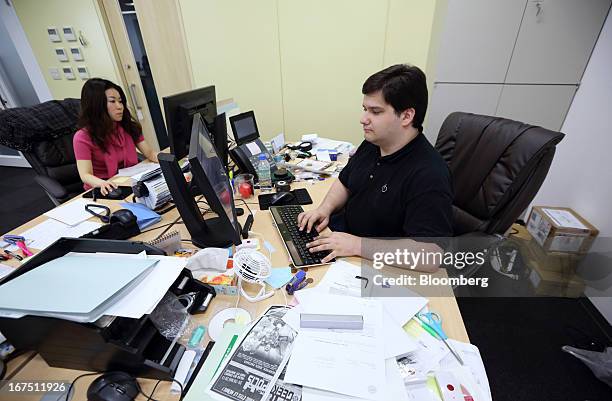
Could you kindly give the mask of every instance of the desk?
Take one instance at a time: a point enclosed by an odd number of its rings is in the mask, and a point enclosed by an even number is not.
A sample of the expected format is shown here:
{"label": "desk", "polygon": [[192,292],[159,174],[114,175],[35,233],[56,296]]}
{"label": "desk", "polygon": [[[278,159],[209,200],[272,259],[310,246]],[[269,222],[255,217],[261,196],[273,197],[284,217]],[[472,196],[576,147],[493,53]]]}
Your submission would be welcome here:
{"label": "desk", "polygon": [[[251,209],[255,213],[253,231],[264,237],[276,250],[272,255],[272,267],[288,266],[289,262],[289,257],[286,252],[280,236],[272,224],[272,217],[268,211],[259,211],[256,197],[247,200]],[[430,298],[430,307],[440,313],[443,318],[444,329],[449,336],[460,341],[469,342],[457,303],[450,290],[438,297]],[[72,381],[75,377],[86,372],[49,367],[40,356],[36,355],[33,359],[14,375],[12,379],[21,381],[36,380],[59,380]],[[256,303],[250,303],[242,297],[238,306],[249,311],[254,318],[263,312],[270,304],[285,304],[285,299],[281,291],[276,291],[274,296],[266,300]],[[294,183],[293,188],[303,187],[307,188],[313,200],[314,204],[305,206],[307,210],[316,207],[326,194],[334,179],[328,179],[321,182],[317,182],[313,185],[308,183]],[[219,295],[214,300],[206,313],[196,316],[197,321],[206,324],[216,312],[227,307],[233,307],[236,303],[236,297]],[[79,380],[76,385],[75,401],[86,400],[86,391],[94,376],[88,376]],[[170,383],[162,382],[158,387],[153,398],[164,400],[178,400],[178,396],[169,394]],[[327,270],[326,266],[309,268],[308,276],[313,278],[316,283],[322,278]],[[164,225],[175,220],[178,216],[178,210],[174,209],[164,215],[162,221],[150,228]],[[47,216],[40,216],[35,219],[12,231],[12,233],[19,233],[45,220]],[[140,387],[149,395],[157,380],[139,379]],[[136,240],[149,240],[155,238],[163,229],[150,231],[132,238]],[[15,397],[16,400],[30,401],[39,401],[41,394],[30,394]],[[185,226],[177,223],[172,229],[178,230],[183,238],[190,238],[189,234]],[[113,210],[119,209],[119,201],[99,200],[98,202],[107,205]],[[238,200],[235,205],[245,208],[245,214],[239,218],[244,223],[248,214],[246,207]],[[360,258],[346,258],[347,261],[358,264]],[[441,270],[437,275],[444,277],[446,273]],[[290,302],[293,297],[287,296]],[[147,399],[139,395],[142,400]],[[186,248],[189,243],[184,243]]]}

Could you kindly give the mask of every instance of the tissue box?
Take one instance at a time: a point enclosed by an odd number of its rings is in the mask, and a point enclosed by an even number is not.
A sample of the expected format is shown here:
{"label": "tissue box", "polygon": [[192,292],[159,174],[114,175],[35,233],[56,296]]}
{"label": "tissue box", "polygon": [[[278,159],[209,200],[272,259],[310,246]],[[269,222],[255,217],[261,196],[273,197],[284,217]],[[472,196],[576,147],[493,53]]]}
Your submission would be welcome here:
{"label": "tissue box", "polygon": [[591,224],[570,208],[541,206],[536,206],[532,208],[527,224],[527,229],[535,241],[547,252],[586,253],[590,248],[599,231]]}

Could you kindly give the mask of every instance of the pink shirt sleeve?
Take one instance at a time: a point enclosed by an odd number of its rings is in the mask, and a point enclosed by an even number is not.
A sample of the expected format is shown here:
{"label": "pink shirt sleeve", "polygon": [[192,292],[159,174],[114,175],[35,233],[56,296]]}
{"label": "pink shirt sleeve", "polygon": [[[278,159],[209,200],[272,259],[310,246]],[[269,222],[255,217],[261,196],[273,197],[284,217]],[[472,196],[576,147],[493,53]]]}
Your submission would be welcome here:
{"label": "pink shirt sleeve", "polygon": [[139,137],[136,139],[135,144],[137,144],[143,141],[144,141],[144,137],[142,133],[141,133]]}
{"label": "pink shirt sleeve", "polygon": [[73,137],[73,146],[76,160],[92,160],[93,154],[93,144],[88,134],[82,129],[77,131]]}

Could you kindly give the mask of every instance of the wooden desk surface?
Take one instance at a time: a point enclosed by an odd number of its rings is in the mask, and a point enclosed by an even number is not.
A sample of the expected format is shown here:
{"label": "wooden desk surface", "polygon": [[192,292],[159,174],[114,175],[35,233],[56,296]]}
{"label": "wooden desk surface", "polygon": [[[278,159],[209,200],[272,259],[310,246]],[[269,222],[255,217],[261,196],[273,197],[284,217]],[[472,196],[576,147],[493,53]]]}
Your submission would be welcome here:
{"label": "wooden desk surface", "polygon": [[[288,266],[290,261],[279,234],[273,226],[271,214],[267,211],[259,211],[256,196],[245,200],[255,215],[252,230],[260,238],[264,238],[276,249],[272,256],[272,267]],[[430,297],[430,307],[442,315],[444,329],[449,337],[465,342],[469,340],[457,303],[450,289],[442,289],[439,297]],[[49,367],[40,355],[36,355],[33,359],[13,375],[12,380],[64,380],[69,382],[84,372],[67,369]],[[294,183],[293,188],[303,187],[307,188],[313,200],[313,204],[305,206],[306,210],[316,207],[324,197],[334,179],[313,183]],[[286,304],[282,291],[277,291],[273,297],[257,303],[250,303],[241,297],[238,306],[249,311],[254,318],[260,314],[271,304]],[[207,312],[194,318],[205,325],[219,310],[236,306],[236,297],[218,295],[211,304]],[[74,400],[86,400],[86,389],[95,377],[87,376],[77,382]],[[154,398],[171,400],[178,399],[178,396],[169,394],[170,383],[164,382],[157,387]],[[309,268],[307,275],[317,282],[321,279],[327,270],[326,266]],[[17,234],[45,220],[47,216],[40,216],[16,229],[11,232]],[[174,209],[164,215],[162,221],[150,228],[167,224],[178,217],[178,210]],[[133,238],[135,240],[151,240],[161,233],[164,228],[157,230],[149,231]],[[157,380],[139,379],[143,390],[149,395]],[[14,399],[26,401],[39,401],[41,394],[24,394]],[[183,239],[191,238],[184,224],[176,224],[171,230],[178,229]],[[98,200],[113,210],[120,209],[119,201]],[[236,206],[245,208],[245,214],[239,218],[242,223],[246,218],[248,211],[241,201],[237,199]],[[359,264],[360,259],[355,257],[345,259],[352,263]],[[435,274],[441,277],[445,276],[445,271]],[[184,242],[183,247],[190,247],[190,243]],[[291,301],[292,297],[287,295],[287,300]],[[138,399],[147,399],[141,395]],[[92,221],[98,220],[92,217]]]}

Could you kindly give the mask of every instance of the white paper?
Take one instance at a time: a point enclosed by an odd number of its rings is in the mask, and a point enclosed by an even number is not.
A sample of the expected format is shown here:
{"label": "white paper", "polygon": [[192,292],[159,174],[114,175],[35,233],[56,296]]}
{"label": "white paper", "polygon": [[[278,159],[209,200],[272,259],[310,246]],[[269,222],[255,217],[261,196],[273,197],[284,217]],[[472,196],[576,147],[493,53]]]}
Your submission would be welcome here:
{"label": "white paper", "polygon": [[554,220],[557,226],[572,228],[581,229],[589,229],[570,212],[565,210],[552,209],[544,208],[543,211],[548,214],[550,218]]}
{"label": "white paper", "polygon": [[[320,282],[315,288],[327,293],[360,297],[363,281],[355,277],[361,275],[361,268],[345,261],[339,261],[330,265],[328,271]],[[407,294],[412,292],[413,296],[407,297],[382,297],[376,298],[383,302],[385,308],[399,327],[403,326],[423,308],[428,302],[426,298],[420,296],[416,293],[406,289]]]}
{"label": "white paper", "polygon": [[85,205],[90,204],[95,204],[97,203],[81,198],[75,200],[51,210],[45,213],[44,215],[69,225],[74,226],[94,216],[85,210]]}
{"label": "white paper", "polygon": [[[385,393],[383,397],[384,400],[402,401],[409,401],[405,386],[395,359],[387,359],[385,362],[386,384],[384,389]],[[308,387],[302,387],[302,401],[335,401],[339,400],[354,401],[360,401],[365,399],[345,395]]]}
{"label": "white paper", "polygon": [[332,161],[330,157],[329,152],[326,150],[322,151],[317,151],[315,154],[318,161],[328,162],[328,163]]}
{"label": "white paper", "polygon": [[160,168],[160,165],[156,163],[139,163],[127,168],[123,168],[118,170],[117,176],[127,177],[131,177],[137,174],[148,172]]}
{"label": "white paper", "polygon": [[386,307],[383,307],[384,312],[383,316],[384,338],[384,343],[385,359],[392,358],[405,355],[416,350],[418,346],[415,340],[410,337],[402,328],[402,326],[398,325],[391,316]]}
{"label": "white paper", "polygon": [[[154,309],[185,266],[187,262],[187,258],[183,258],[155,255],[149,255],[145,257],[150,260],[157,260],[158,262],[153,269],[141,283],[107,309],[105,315],[119,316],[131,318],[139,318],[148,313],[151,313]],[[95,253],[96,257],[116,257],[119,255],[129,258],[141,258],[142,254],[132,255]],[[76,255],[93,255],[86,253],[84,254],[74,253]]]}
{"label": "white paper", "polygon": [[385,368],[382,326],[382,305],[380,301],[324,294],[319,291],[308,291],[302,290],[295,294],[306,313],[356,314],[364,317],[364,330],[347,330],[301,329],[295,341],[284,381],[361,398],[384,401],[385,389]]}
{"label": "white paper", "polygon": [[257,155],[262,152],[258,145],[254,142],[249,142],[245,144],[248,149],[253,156]]}
{"label": "white paper", "polygon": [[[449,353],[440,363],[440,368],[452,371],[461,380],[462,384],[465,383],[469,386],[473,382],[478,387],[480,398],[475,398],[476,401],[485,400],[492,400],[488,379],[484,365],[479,350],[476,346],[471,344],[449,339],[448,341],[455,351],[458,352],[464,363],[462,367],[453,355]],[[473,388],[468,388],[473,392]]]}
{"label": "white paper", "polygon": [[16,269],[12,267],[4,264],[0,264],[0,279],[11,273]]}
{"label": "white paper", "polygon": [[63,223],[53,219],[47,219],[47,220],[31,228],[20,234],[21,236],[25,237],[28,247],[41,250],[46,248],[58,239],[62,237],[72,237],[77,238],[101,227],[101,223],[89,221],[83,221],[82,223],[72,226]]}

